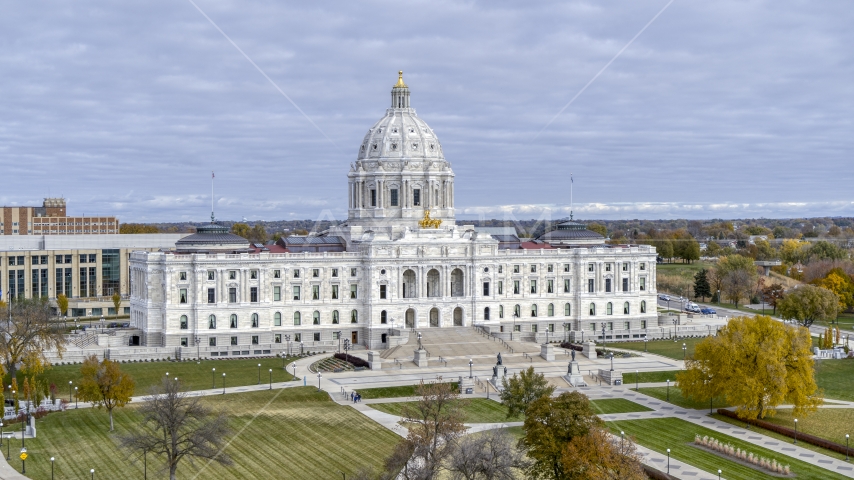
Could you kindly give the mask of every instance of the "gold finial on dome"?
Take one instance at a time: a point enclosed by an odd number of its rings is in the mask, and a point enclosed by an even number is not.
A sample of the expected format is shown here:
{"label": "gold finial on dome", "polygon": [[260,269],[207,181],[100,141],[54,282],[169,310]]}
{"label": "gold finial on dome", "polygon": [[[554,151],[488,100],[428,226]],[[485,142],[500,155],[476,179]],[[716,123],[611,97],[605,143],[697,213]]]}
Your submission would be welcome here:
{"label": "gold finial on dome", "polygon": [[399,78],[397,84],[393,87],[396,88],[408,88],[406,84],[403,81],[403,71],[399,71]]}

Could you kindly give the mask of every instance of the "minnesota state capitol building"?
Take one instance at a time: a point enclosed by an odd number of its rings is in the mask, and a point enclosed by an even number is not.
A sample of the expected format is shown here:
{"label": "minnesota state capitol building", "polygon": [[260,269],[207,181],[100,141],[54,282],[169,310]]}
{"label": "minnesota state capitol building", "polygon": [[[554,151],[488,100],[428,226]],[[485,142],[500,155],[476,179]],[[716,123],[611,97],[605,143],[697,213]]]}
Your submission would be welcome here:
{"label": "minnesota state capitol building", "polygon": [[311,236],[283,238],[277,245],[251,245],[215,222],[178,241],[173,251],[131,253],[131,323],[143,333],[137,341],[143,346],[187,348],[187,355],[213,356],[275,354],[297,345],[306,350],[334,350],[342,339],[370,349],[387,349],[403,330],[481,325],[496,335],[515,333],[517,340],[561,340],[567,333],[607,329],[609,338],[639,338],[648,325],[657,326],[655,282],[656,249],[641,245],[606,245],[603,237],[574,222],[564,222],[534,241],[521,241],[513,228],[479,228],[455,223],[454,173],[433,130],[415,113],[401,73],[384,116],[369,129],[348,172],[348,220],[342,224]]}

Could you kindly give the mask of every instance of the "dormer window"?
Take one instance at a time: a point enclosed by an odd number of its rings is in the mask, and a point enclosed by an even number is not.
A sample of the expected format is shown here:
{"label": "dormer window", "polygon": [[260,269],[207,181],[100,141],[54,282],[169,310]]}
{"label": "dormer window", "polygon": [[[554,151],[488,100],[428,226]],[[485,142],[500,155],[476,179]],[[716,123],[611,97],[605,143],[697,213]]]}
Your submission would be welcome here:
{"label": "dormer window", "polygon": [[417,142],[412,144],[412,149],[415,150],[417,150],[418,146]]}
{"label": "dormer window", "polygon": [[435,150],[435,146],[434,144],[430,144],[429,148],[430,148],[431,151]]}
{"label": "dormer window", "polygon": [[396,143],[392,143],[391,145],[391,149],[394,150],[396,150],[398,145]]}
{"label": "dormer window", "polygon": [[414,133],[414,129],[410,128],[409,131],[410,133]]}
{"label": "dormer window", "polygon": [[372,143],[372,148],[373,150],[377,150],[378,146],[375,142],[373,145]]}
{"label": "dormer window", "polygon": [[398,133],[398,129],[396,128],[394,128],[392,132],[393,133]]}

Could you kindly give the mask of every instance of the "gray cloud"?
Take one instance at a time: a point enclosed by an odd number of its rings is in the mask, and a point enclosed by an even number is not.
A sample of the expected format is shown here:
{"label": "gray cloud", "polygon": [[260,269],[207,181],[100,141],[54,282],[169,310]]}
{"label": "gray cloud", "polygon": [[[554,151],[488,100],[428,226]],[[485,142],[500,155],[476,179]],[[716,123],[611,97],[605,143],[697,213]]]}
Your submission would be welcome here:
{"label": "gray cloud", "polygon": [[65,194],[74,213],[114,214],[127,221],[204,220],[209,214],[210,170],[217,171],[217,217],[259,219],[312,218],[327,210],[342,219],[346,214],[346,171],[367,128],[383,114],[397,70],[403,69],[418,113],[435,129],[457,174],[457,202],[463,216],[510,210],[526,217],[567,209],[569,172],[575,173],[576,213],[595,218],[854,215],[848,182],[854,175],[852,128],[854,13],[847,2],[748,1],[676,2],[540,135],[536,134],[665,3],[519,2],[248,2],[197,0],[198,4],[338,146],[329,143],[185,0],[123,3],[84,1],[14,2],[0,16],[0,91],[4,92],[0,115],[1,203],[37,204],[42,196]]}

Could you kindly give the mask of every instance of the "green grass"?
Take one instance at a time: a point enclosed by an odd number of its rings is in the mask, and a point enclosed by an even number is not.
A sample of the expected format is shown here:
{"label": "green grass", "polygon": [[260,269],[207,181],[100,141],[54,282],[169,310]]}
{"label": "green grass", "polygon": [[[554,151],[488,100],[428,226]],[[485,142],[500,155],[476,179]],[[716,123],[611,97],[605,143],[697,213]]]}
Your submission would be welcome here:
{"label": "green grass", "polygon": [[[258,383],[258,364],[261,364],[261,384],[267,384],[270,379],[269,369],[272,369],[272,379],[274,383],[292,380],[291,369],[286,372],[282,369],[283,359],[274,357],[258,359],[212,360],[173,362],[166,361],[158,362],[129,363],[121,364],[121,369],[131,375],[136,383],[135,395],[146,395],[151,386],[158,384],[167,372],[173,377],[178,377],[188,390],[212,389],[212,368],[217,368],[214,376],[217,388],[222,388],[222,373],[226,373],[226,387],[253,385]],[[37,377],[57,386],[56,396],[60,398],[69,398],[69,381],[73,381],[76,386],[80,380],[80,365],[56,365]],[[306,373],[304,366],[299,364],[298,357],[284,359],[288,364],[295,359],[298,363],[297,374],[302,375]],[[22,386],[23,376],[18,374],[18,384]],[[4,381],[9,384],[8,375]]]}
{"label": "green grass", "polygon": [[[845,455],[813,445],[803,442],[799,442],[797,446],[813,451],[841,460],[845,460]],[[793,438],[756,426],[751,426],[750,430],[781,441],[785,443],[793,443]],[[745,428],[745,422],[717,414],[711,416],[718,420],[741,428]],[[815,432],[814,430],[809,433],[826,438],[830,437],[824,432]],[[844,432],[841,438],[830,438],[831,440],[844,445]],[[834,411],[839,409],[828,409],[819,411],[828,412],[828,416],[832,416]],[[840,424],[838,425],[830,425],[833,430],[838,430],[844,425]],[[849,425],[852,420],[849,414],[841,416],[847,419]],[[773,417],[767,417],[763,420],[778,423],[772,420]],[[799,418],[799,432],[801,429],[800,423],[806,419]],[[815,414],[811,414],[810,416],[811,420]],[[789,418],[789,425],[793,423]]]}
{"label": "green grass", "polygon": [[[667,371],[660,371],[638,372],[637,377],[637,383],[647,383],[666,382],[667,379],[674,381],[676,373],[680,370],[669,370]],[[628,371],[623,371],[623,377],[624,385],[630,385],[631,383],[635,383],[635,373]]]}
{"label": "green grass", "polygon": [[[669,403],[685,408],[698,410],[709,409],[709,401],[695,401],[682,395],[680,389],[671,383],[669,390]],[[667,386],[662,387],[640,387],[639,392],[660,400],[667,402]],[[727,407],[723,403],[721,399],[715,399],[713,405],[713,409]]]}
{"label": "green grass", "polygon": [[660,273],[664,273],[674,275],[678,275],[692,280],[695,274],[702,269],[712,269],[716,264],[709,262],[705,262],[698,261],[689,264],[687,263],[667,263],[657,264],[656,271]]}
{"label": "green grass", "polygon": [[685,462],[707,472],[715,472],[720,468],[723,472],[723,476],[729,480],[777,479],[761,470],[751,468],[731,460],[724,456],[714,454],[692,446],[695,434],[711,436],[721,441],[771,459],[775,459],[790,466],[798,478],[823,479],[837,479],[848,478],[831,471],[808,464],[799,460],[727,435],[719,433],[677,418],[660,418],[639,420],[608,422],[612,432],[618,434],[621,430],[634,439],[641,445],[663,454],[670,448],[672,458]]}
{"label": "green grass", "polygon": [[854,378],[854,359],[843,359],[841,360],[819,360],[815,362],[815,374],[816,382],[820,388],[824,391],[825,398],[850,401],[854,401],[854,389],[852,389],[851,379]]}
{"label": "green grass", "polygon": [[624,413],[652,411],[652,409],[628,400],[620,398],[615,398],[611,399],[590,400],[594,411],[598,414],[605,414]]}
{"label": "green grass", "polygon": [[[507,408],[502,404],[491,400],[478,398],[463,400],[462,408],[465,414],[464,419],[464,423],[496,423],[522,421],[522,416],[507,418]],[[371,404],[369,406],[383,412],[398,416],[402,416],[403,408],[407,403],[411,404],[415,402],[389,402],[391,403]]]}
{"label": "green grass", "polygon": [[[390,398],[413,397],[418,395],[415,394],[417,385],[407,385],[403,386],[386,387],[370,388],[360,388],[355,391],[362,395],[362,399],[375,399]],[[458,382],[452,382],[451,384],[454,389],[458,389]]]}
{"label": "green grass", "polygon": [[[363,467],[379,468],[398,440],[398,436],[349,407],[335,404],[326,393],[318,393],[314,386],[207,397],[202,401],[230,416],[233,433],[225,450],[234,460],[234,466],[225,467],[198,461],[193,465],[186,459],[181,462],[178,472],[179,479],[340,478],[342,471],[351,476]],[[52,414],[39,421],[39,437],[28,442],[27,475],[34,479],[50,479],[50,456],[56,457],[56,479],[89,479],[89,468],[96,468],[96,478],[135,479],[143,477],[143,462],[127,458],[126,453],[116,448],[116,435],[135,427],[140,417],[130,405],[116,412],[117,433],[109,434],[106,412],[93,409],[84,409]],[[148,459],[149,478],[164,478],[161,459],[149,454]],[[12,467],[20,469],[20,460],[11,460]]]}
{"label": "green grass", "polygon": [[682,360],[684,354],[682,349],[683,343],[686,345],[688,358],[693,354],[695,345],[706,337],[701,338],[681,338],[676,341],[670,340],[660,340],[644,342],[643,341],[631,342],[608,342],[607,346],[617,349],[621,349],[644,352],[645,342],[647,345],[648,352],[668,357],[677,360]]}

